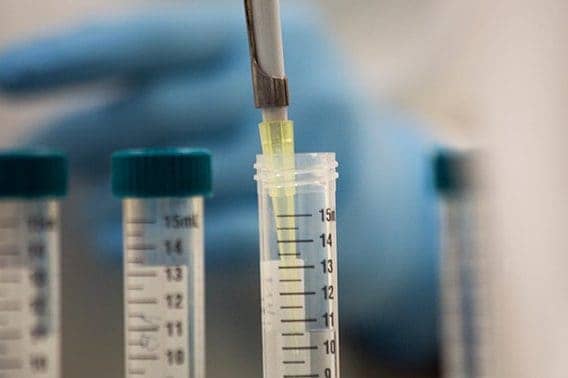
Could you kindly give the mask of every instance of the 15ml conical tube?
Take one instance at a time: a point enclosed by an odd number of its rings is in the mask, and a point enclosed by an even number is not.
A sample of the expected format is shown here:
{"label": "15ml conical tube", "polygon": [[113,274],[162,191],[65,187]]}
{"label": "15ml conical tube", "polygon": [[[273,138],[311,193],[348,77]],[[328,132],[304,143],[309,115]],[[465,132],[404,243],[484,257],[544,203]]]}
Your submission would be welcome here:
{"label": "15ml conical tube", "polygon": [[168,149],[148,149],[120,151],[113,155],[112,181],[114,194],[123,198],[125,338],[125,376],[131,378],[205,378],[204,223],[204,197],[211,193],[211,158],[209,153],[203,150],[172,148]]}
{"label": "15ml conical tube", "polygon": [[259,205],[263,349],[263,369],[265,378],[284,377],[310,377],[339,378],[339,327],[337,269],[337,249],[335,195],[337,174],[335,154],[298,154],[294,156],[295,165],[289,168],[273,164],[274,156],[259,155],[256,162]]}
{"label": "15ml conical tube", "polygon": [[162,375],[174,378],[205,378],[204,280],[203,197],[185,198],[162,198],[140,199],[132,198],[123,200],[125,316],[126,377],[156,377]]}
{"label": "15ml conical tube", "polygon": [[60,369],[60,322],[60,250],[59,233],[60,225],[58,200],[0,200],[0,352],[0,377],[11,378],[38,377],[59,378],[61,374]]}
{"label": "15ml conical tube", "polygon": [[491,359],[489,344],[490,327],[489,310],[490,296],[487,279],[487,258],[479,245],[480,232],[478,223],[479,207],[477,188],[473,184],[473,163],[467,155],[445,153],[437,157],[435,167],[440,200],[441,230],[440,289],[440,319],[442,368],[444,378],[480,378],[488,376],[487,369]]}
{"label": "15ml conical tube", "polygon": [[60,253],[60,199],[67,192],[67,162],[64,156],[56,152],[32,150],[0,153],[0,378],[61,378],[61,319],[60,290],[61,286]]}

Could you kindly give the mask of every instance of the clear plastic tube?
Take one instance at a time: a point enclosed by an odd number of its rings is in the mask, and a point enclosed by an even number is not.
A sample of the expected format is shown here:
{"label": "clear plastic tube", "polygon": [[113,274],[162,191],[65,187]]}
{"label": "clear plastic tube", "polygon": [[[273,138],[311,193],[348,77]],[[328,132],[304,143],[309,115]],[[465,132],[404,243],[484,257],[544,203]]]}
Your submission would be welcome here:
{"label": "clear plastic tube", "polygon": [[28,378],[32,377],[53,378],[60,377],[60,238],[59,201],[34,199],[26,200],[7,200],[0,201],[0,378]]}
{"label": "clear plastic tube", "polygon": [[191,378],[205,378],[204,264],[203,219],[203,196],[180,198],[126,198],[123,203],[125,319],[126,367],[126,376],[134,378],[146,377]]}
{"label": "clear plastic tube", "polygon": [[477,189],[473,183],[473,162],[465,155],[443,155],[438,158],[436,166],[440,193],[440,202],[442,234],[442,246],[440,264],[440,275],[441,329],[443,376],[449,378],[479,378],[488,376],[487,371],[488,364],[491,357],[488,338],[490,333],[489,320],[489,293],[487,283],[487,260],[480,247],[480,233],[478,221],[479,202],[477,196]]}
{"label": "clear plastic tube", "polygon": [[466,217],[464,204],[459,198],[446,198],[442,201],[441,208],[443,236],[442,241],[443,245],[440,271],[441,271],[442,340],[444,371],[444,376],[450,378],[474,378],[473,352],[472,347],[473,337],[477,337],[471,330],[471,296],[471,270],[470,261],[465,261],[471,251],[463,238],[464,234],[462,228]]}
{"label": "clear plastic tube", "polygon": [[259,205],[263,351],[264,378],[308,377],[339,378],[339,327],[337,269],[337,249],[335,194],[337,173],[335,155],[330,153],[317,154],[298,154],[294,156],[294,163],[287,169],[280,164],[274,164],[274,156],[259,155],[256,163]]}

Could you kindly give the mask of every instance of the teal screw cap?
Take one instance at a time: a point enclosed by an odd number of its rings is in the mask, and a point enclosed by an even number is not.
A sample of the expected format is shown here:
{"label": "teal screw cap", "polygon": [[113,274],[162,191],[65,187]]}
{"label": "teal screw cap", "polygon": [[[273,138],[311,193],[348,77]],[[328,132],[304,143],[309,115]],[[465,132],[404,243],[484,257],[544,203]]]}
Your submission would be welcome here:
{"label": "teal screw cap", "polygon": [[68,180],[68,175],[67,158],[63,153],[47,150],[16,150],[14,151],[0,151],[0,198],[27,198],[50,197],[58,197],[65,196],[67,192]]}
{"label": "teal screw cap", "polygon": [[115,196],[122,197],[142,198],[157,197],[182,197],[199,195],[208,196],[212,191],[212,180],[211,155],[209,151],[202,149],[180,148],[165,148],[161,149],[135,149],[119,151],[112,155],[112,189]]}
{"label": "teal screw cap", "polygon": [[434,159],[434,171],[436,186],[440,193],[446,195],[455,195],[460,194],[468,190],[471,186],[471,178],[472,158],[471,154],[454,152],[452,151],[441,151]]}

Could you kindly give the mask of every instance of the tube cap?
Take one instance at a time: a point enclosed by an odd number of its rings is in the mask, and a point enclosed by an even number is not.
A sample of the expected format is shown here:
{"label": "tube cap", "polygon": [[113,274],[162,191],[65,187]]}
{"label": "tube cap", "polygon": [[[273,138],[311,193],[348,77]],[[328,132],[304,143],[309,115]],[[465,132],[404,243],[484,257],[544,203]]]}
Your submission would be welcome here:
{"label": "tube cap", "polygon": [[68,178],[67,159],[64,154],[55,151],[43,150],[18,150],[0,152],[0,197],[5,198],[25,198],[48,197],[58,197],[66,195]]}
{"label": "tube cap", "polygon": [[181,197],[199,195],[210,195],[212,191],[212,180],[211,155],[209,151],[201,149],[179,148],[165,148],[163,149],[139,149],[125,150],[114,153],[112,157],[112,189],[115,196],[122,197],[147,198],[152,197]]}
{"label": "tube cap", "polygon": [[439,192],[447,195],[463,193],[465,191],[470,187],[471,183],[470,173],[471,167],[471,157],[465,153],[461,153],[446,151],[442,151],[434,158],[434,166],[436,186]]}

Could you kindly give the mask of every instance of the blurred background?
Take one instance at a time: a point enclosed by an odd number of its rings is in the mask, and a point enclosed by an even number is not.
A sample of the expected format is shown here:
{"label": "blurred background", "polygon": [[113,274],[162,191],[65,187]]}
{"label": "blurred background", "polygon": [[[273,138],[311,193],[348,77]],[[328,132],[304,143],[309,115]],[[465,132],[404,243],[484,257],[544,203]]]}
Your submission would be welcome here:
{"label": "blurred background", "polygon": [[[330,77],[331,81],[353,80],[358,100],[375,109],[393,109],[414,120],[414,125],[436,145],[483,151],[477,178],[481,188],[477,214],[483,235],[478,244],[490,258],[492,344],[496,357],[490,368],[492,377],[562,377],[566,374],[562,366],[568,346],[568,275],[568,242],[565,231],[568,224],[567,178],[566,161],[568,79],[566,72],[568,60],[568,3],[561,0],[446,1],[442,0],[304,0],[319,11],[323,34],[329,39],[349,76]],[[85,177],[73,177],[74,189],[64,208],[63,260],[63,366],[66,377],[120,377],[122,373],[122,268],[111,252],[100,252],[117,231],[109,234],[93,225],[98,218],[82,208],[103,187]],[[208,368],[210,377],[242,376],[260,378],[260,352],[258,267],[245,263],[223,268],[207,266]],[[0,5],[0,52],[17,44],[113,16],[164,5],[164,1],[138,0],[41,0],[1,0]],[[96,80],[65,88],[23,96],[0,95],[0,146],[8,148],[45,128],[49,121],[111,99],[118,95],[107,80]],[[436,377],[442,374],[436,339],[416,357],[399,357],[416,342],[406,337],[402,353],[386,353],[379,338],[370,343],[361,335],[373,328],[373,315],[358,317],[356,304],[344,310],[348,319],[342,327],[342,366],[344,377]],[[223,312],[232,312],[238,305],[225,300],[225,292],[236,292],[235,298],[246,298],[246,303],[231,321],[222,317]],[[348,280],[357,280],[348,267],[341,277],[343,293],[352,295]],[[210,5],[211,1],[170,1],[172,5],[189,3],[196,8]],[[239,0],[218,1],[222,6],[241,7]],[[284,11],[299,5],[291,0],[281,0]],[[419,300],[420,293],[404,292],[407,301]],[[257,340],[247,340],[247,329],[256,329]],[[430,282],[437,282],[436,270],[429,270]],[[252,108],[252,97],[246,97],[242,103]],[[426,324],[434,335],[439,333],[434,324]],[[371,289],[365,301],[376,302]],[[348,325],[357,323],[363,326],[356,330]],[[415,313],[416,322],[421,322],[420,313]],[[437,308],[434,296],[430,307]]]}
{"label": "blurred background", "polygon": [[[484,72],[480,57],[488,48],[491,37],[490,23],[498,19],[493,6],[465,1],[446,2],[442,1],[375,1],[355,0],[348,3],[337,0],[321,2],[311,0],[326,14],[332,39],[340,46],[366,91],[374,101],[389,101],[411,110],[432,122],[434,127],[461,134],[469,132],[472,128],[478,103],[475,92],[480,90],[479,72]],[[90,1],[60,2],[45,1],[41,3],[4,0],[3,6],[0,42],[5,46],[11,42],[40,35],[53,29],[60,29],[66,25],[77,25],[83,21],[121,11],[156,5],[151,1],[133,1],[125,0],[120,2]],[[77,98],[76,93],[57,96],[51,95],[40,104],[26,104],[26,111],[22,113],[16,105],[3,99],[0,104],[2,124],[18,124],[18,132],[24,133],[38,119],[50,114],[62,103],[67,105],[70,98]],[[2,140],[9,144],[16,133],[15,128],[2,128]],[[235,5],[235,0],[218,0],[217,2]],[[171,0],[172,4],[186,2]]]}

